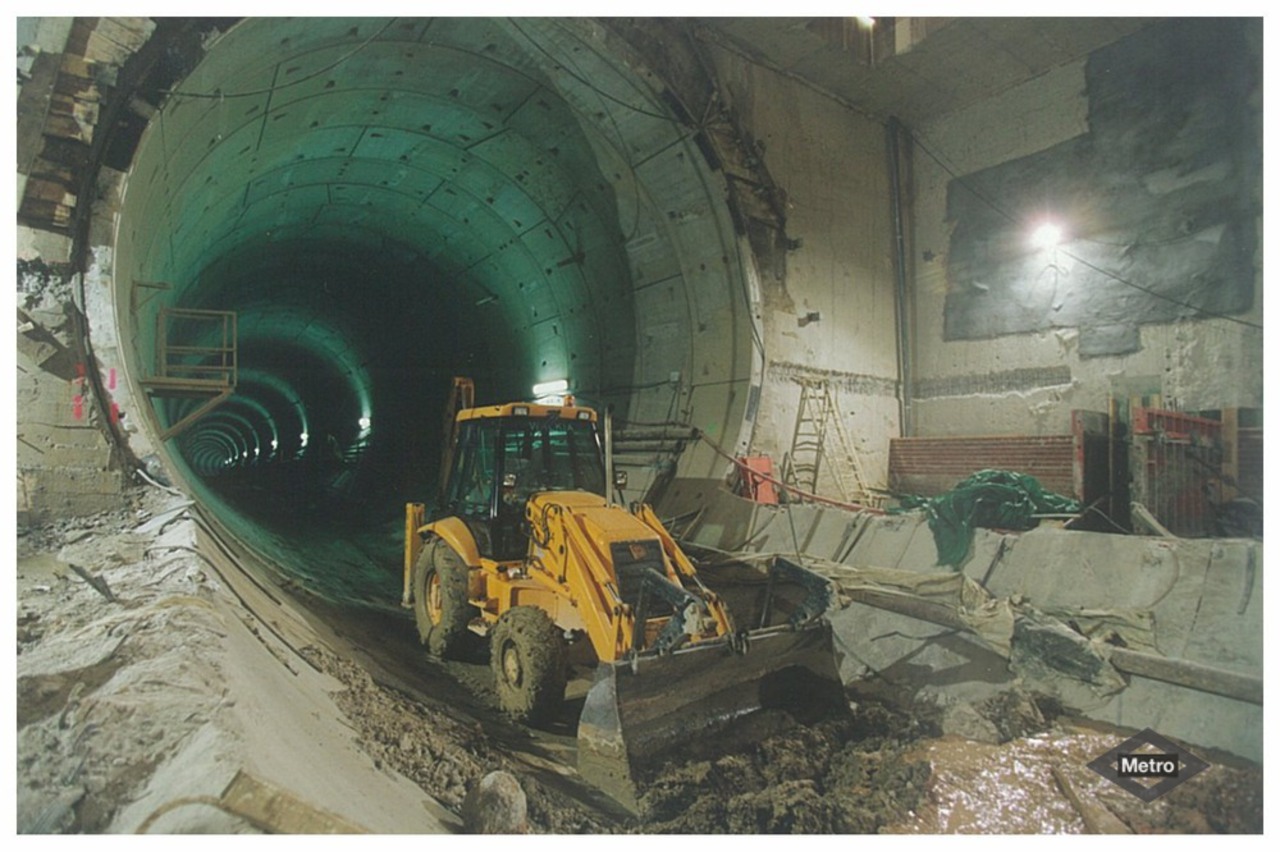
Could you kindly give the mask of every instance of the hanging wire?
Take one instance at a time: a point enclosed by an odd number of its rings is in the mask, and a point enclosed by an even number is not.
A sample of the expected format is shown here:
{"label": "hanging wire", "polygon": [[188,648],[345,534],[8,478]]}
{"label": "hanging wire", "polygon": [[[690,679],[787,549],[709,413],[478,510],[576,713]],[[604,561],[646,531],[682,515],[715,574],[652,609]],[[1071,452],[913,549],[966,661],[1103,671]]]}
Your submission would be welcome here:
{"label": "hanging wire", "polygon": [[268,88],[245,92],[229,93],[218,91],[207,93],[191,92],[180,90],[161,90],[161,94],[176,97],[214,99],[225,99],[249,97],[255,97],[276,92],[305,82],[333,70],[349,60],[388,30],[399,18],[391,18],[382,27],[354,48],[328,65],[302,77],[279,85],[273,85]]}
{"label": "hanging wire", "polygon": [[578,82],[603,98],[639,114],[671,123],[678,127],[682,127],[681,123],[672,116],[646,110],[620,98],[598,87],[584,77],[567,67],[566,63],[558,59],[522,28],[517,19],[509,18],[508,22],[518,32],[536,49],[546,57],[556,69],[563,71]]}
{"label": "hanging wire", "polygon": [[[687,143],[692,134],[686,126],[673,116],[644,109],[618,97],[596,85],[585,75],[569,66],[569,60],[558,59],[514,19],[509,17],[508,22],[522,37],[550,62],[552,68],[562,71],[604,101],[620,105],[637,114],[663,121],[674,126],[678,132],[677,144]],[[624,243],[634,239],[640,228],[642,200],[641,181],[628,155],[625,137],[612,110],[605,107],[603,111],[613,129],[616,140],[616,149],[627,170],[631,182],[634,201],[631,228],[624,238]]]}
{"label": "hanging wire", "polygon": [[[602,111],[607,117],[616,139],[615,147],[627,170],[634,200],[630,232],[624,236],[624,243],[634,238],[640,226],[641,214],[641,181],[626,151],[625,137],[612,111],[606,108]],[[552,63],[552,67],[561,70],[582,84],[602,99],[620,104],[635,112],[648,116],[670,121],[670,117],[658,115],[636,107],[613,96],[591,83],[584,77],[568,67],[568,63],[557,60],[514,19],[507,19],[511,26],[527,41]],[[682,133],[680,141],[685,141],[685,137]]]}

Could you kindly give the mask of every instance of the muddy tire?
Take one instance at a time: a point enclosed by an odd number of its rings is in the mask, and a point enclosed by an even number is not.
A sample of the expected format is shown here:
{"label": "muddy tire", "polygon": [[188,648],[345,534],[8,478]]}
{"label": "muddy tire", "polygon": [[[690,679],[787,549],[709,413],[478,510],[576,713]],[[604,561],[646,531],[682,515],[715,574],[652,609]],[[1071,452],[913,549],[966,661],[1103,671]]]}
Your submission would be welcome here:
{"label": "muddy tire", "polygon": [[535,607],[518,605],[502,615],[491,632],[490,645],[491,662],[500,704],[503,710],[519,721],[534,724],[545,723],[555,716],[562,702],[567,681],[566,649],[563,633],[545,612]]}
{"label": "muddy tire", "polygon": [[414,575],[414,611],[420,640],[432,656],[444,658],[457,658],[462,652],[474,610],[468,599],[468,568],[458,554],[444,541],[436,539],[424,548],[415,564]]}

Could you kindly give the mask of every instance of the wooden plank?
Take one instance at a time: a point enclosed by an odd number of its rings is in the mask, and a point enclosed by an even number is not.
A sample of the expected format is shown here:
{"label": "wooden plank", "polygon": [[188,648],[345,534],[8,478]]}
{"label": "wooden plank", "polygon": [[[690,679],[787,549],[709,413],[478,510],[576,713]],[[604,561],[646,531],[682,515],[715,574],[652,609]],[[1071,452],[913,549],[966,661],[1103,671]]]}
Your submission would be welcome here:
{"label": "wooden plank", "polygon": [[25,222],[31,224],[38,223],[48,226],[65,229],[69,225],[72,215],[72,208],[51,202],[34,199],[24,199],[20,209],[20,218]]}
{"label": "wooden plank", "polygon": [[1154,654],[1117,647],[1108,647],[1108,654],[1113,665],[1119,670],[1127,673],[1223,696],[1261,706],[1263,702],[1263,683],[1261,678],[1222,669],[1187,660],[1169,658]]}
{"label": "wooden plank", "polygon": [[1100,801],[1084,800],[1061,768],[1053,765],[1051,773],[1064,795],[1080,816],[1088,834],[1133,834],[1132,830]]}
{"label": "wooden plank", "polygon": [[1144,504],[1135,501],[1131,505],[1131,513],[1134,520],[1144,526],[1156,535],[1168,538],[1176,538],[1178,537],[1160,523]]}
{"label": "wooden plank", "polygon": [[1238,497],[1239,465],[1239,408],[1227,408],[1222,411],[1222,492],[1219,496],[1219,500],[1224,502]]}
{"label": "wooden plank", "polygon": [[221,801],[227,810],[248,820],[261,830],[275,834],[303,835],[362,834],[368,833],[367,829],[336,815],[311,805],[292,794],[240,770],[222,794]]}
{"label": "wooden plank", "polygon": [[46,121],[44,129],[45,135],[88,143],[92,141],[92,127],[85,127],[80,122],[69,116],[56,114],[51,112]]}
{"label": "wooden plank", "polygon": [[28,180],[24,195],[25,199],[35,201],[52,202],[69,206],[73,206],[76,200],[74,195],[69,193],[65,185],[40,178],[33,178]]}
{"label": "wooden plank", "polygon": [[61,58],[60,69],[60,75],[83,79],[91,82],[95,77],[94,65],[88,62],[83,57],[68,53],[64,53]]}

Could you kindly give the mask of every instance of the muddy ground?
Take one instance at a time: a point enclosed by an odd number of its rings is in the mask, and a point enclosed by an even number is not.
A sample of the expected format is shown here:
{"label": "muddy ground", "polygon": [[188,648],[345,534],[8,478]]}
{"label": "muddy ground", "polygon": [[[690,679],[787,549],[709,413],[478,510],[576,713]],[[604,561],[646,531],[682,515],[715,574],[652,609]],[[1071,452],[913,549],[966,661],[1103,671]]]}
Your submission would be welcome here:
{"label": "muddy ground", "polygon": [[[176,496],[145,492],[116,512],[20,530],[17,542],[17,822],[19,833],[260,832],[271,828],[212,806],[234,771],[249,771],[324,812],[378,833],[458,832],[465,793],[487,772],[502,768],[517,776],[527,796],[529,830],[534,833],[1080,833],[1093,830],[1146,833],[1250,833],[1262,830],[1261,768],[1201,752],[1213,767],[1152,804],[1142,802],[1089,771],[1084,764],[1131,734],[1076,725],[1049,702],[1019,694],[970,709],[994,736],[989,743],[959,737],[937,706],[911,706],[872,692],[850,694],[851,714],[800,727],[780,712],[762,716],[724,738],[693,744],[679,759],[651,768],[643,778],[643,817],[630,816],[585,791],[573,768],[572,730],[530,731],[495,719],[483,690],[465,686],[484,677],[479,664],[460,677],[415,666],[400,676],[364,658],[379,653],[352,625],[299,642],[280,626],[288,612],[262,614],[181,536],[182,519],[143,531],[180,503]],[[412,625],[393,620],[382,625],[412,635]],[[404,643],[388,653],[405,657]]]}
{"label": "muddy ground", "polygon": [[875,704],[857,704],[849,716],[821,721],[809,726],[792,726],[786,718],[769,720],[776,731],[759,737],[737,735],[737,742],[704,744],[711,757],[669,764],[648,781],[642,803],[647,811],[646,830],[667,833],[744,833],[871,834],[894,821],[907,818],[926,796],[931,769],[926,760],[907,756],[911,743],[933,732],[919,718]]}
{"label": "muddy ground", "polygon": [[378,762],[408,776],[450,808],[459,808],[471,781],[496,768],[512,771],[521,781],[527,795],[531,830],[541,833],[873,833],[892,821],[905,819],[926,793],[930,769],[926,759],[905,759],[906,750],[925,732],[914,717],[876,705],[859,706],[847,717],[799,727],[782,713],[758,719],[746,729],[690,748],[693,759],[674,760],[651,769],[642,780],[644,817],[626,816],[619,808],[608,812],[551,788],[518,761],[510,759],[480,727],[463,725],[423,703],[378,686],[363,670],[331,655],[317,661],[349,687],[337,702],[359,730],[362,740]]}

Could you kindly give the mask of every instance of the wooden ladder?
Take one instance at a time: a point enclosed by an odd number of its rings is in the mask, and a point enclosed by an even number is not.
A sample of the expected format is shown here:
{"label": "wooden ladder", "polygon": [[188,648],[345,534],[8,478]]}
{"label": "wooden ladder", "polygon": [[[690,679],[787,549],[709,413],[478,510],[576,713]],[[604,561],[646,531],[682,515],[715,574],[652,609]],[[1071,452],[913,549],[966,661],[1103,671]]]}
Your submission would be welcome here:
{"label": "wooden ladder", "polygon": [[[799,379],[801,394],[791,447],[785,461],[784,482],[816,495],[824,459],[829,459],[829,475],[834,481],[842,499],[848,502],[869,501],[873,496],[867,486],[860,459],[845,428],[835,395],[828,381],[823,379]],[[829,449],[828,432],[834,434],[834,446]]]}

